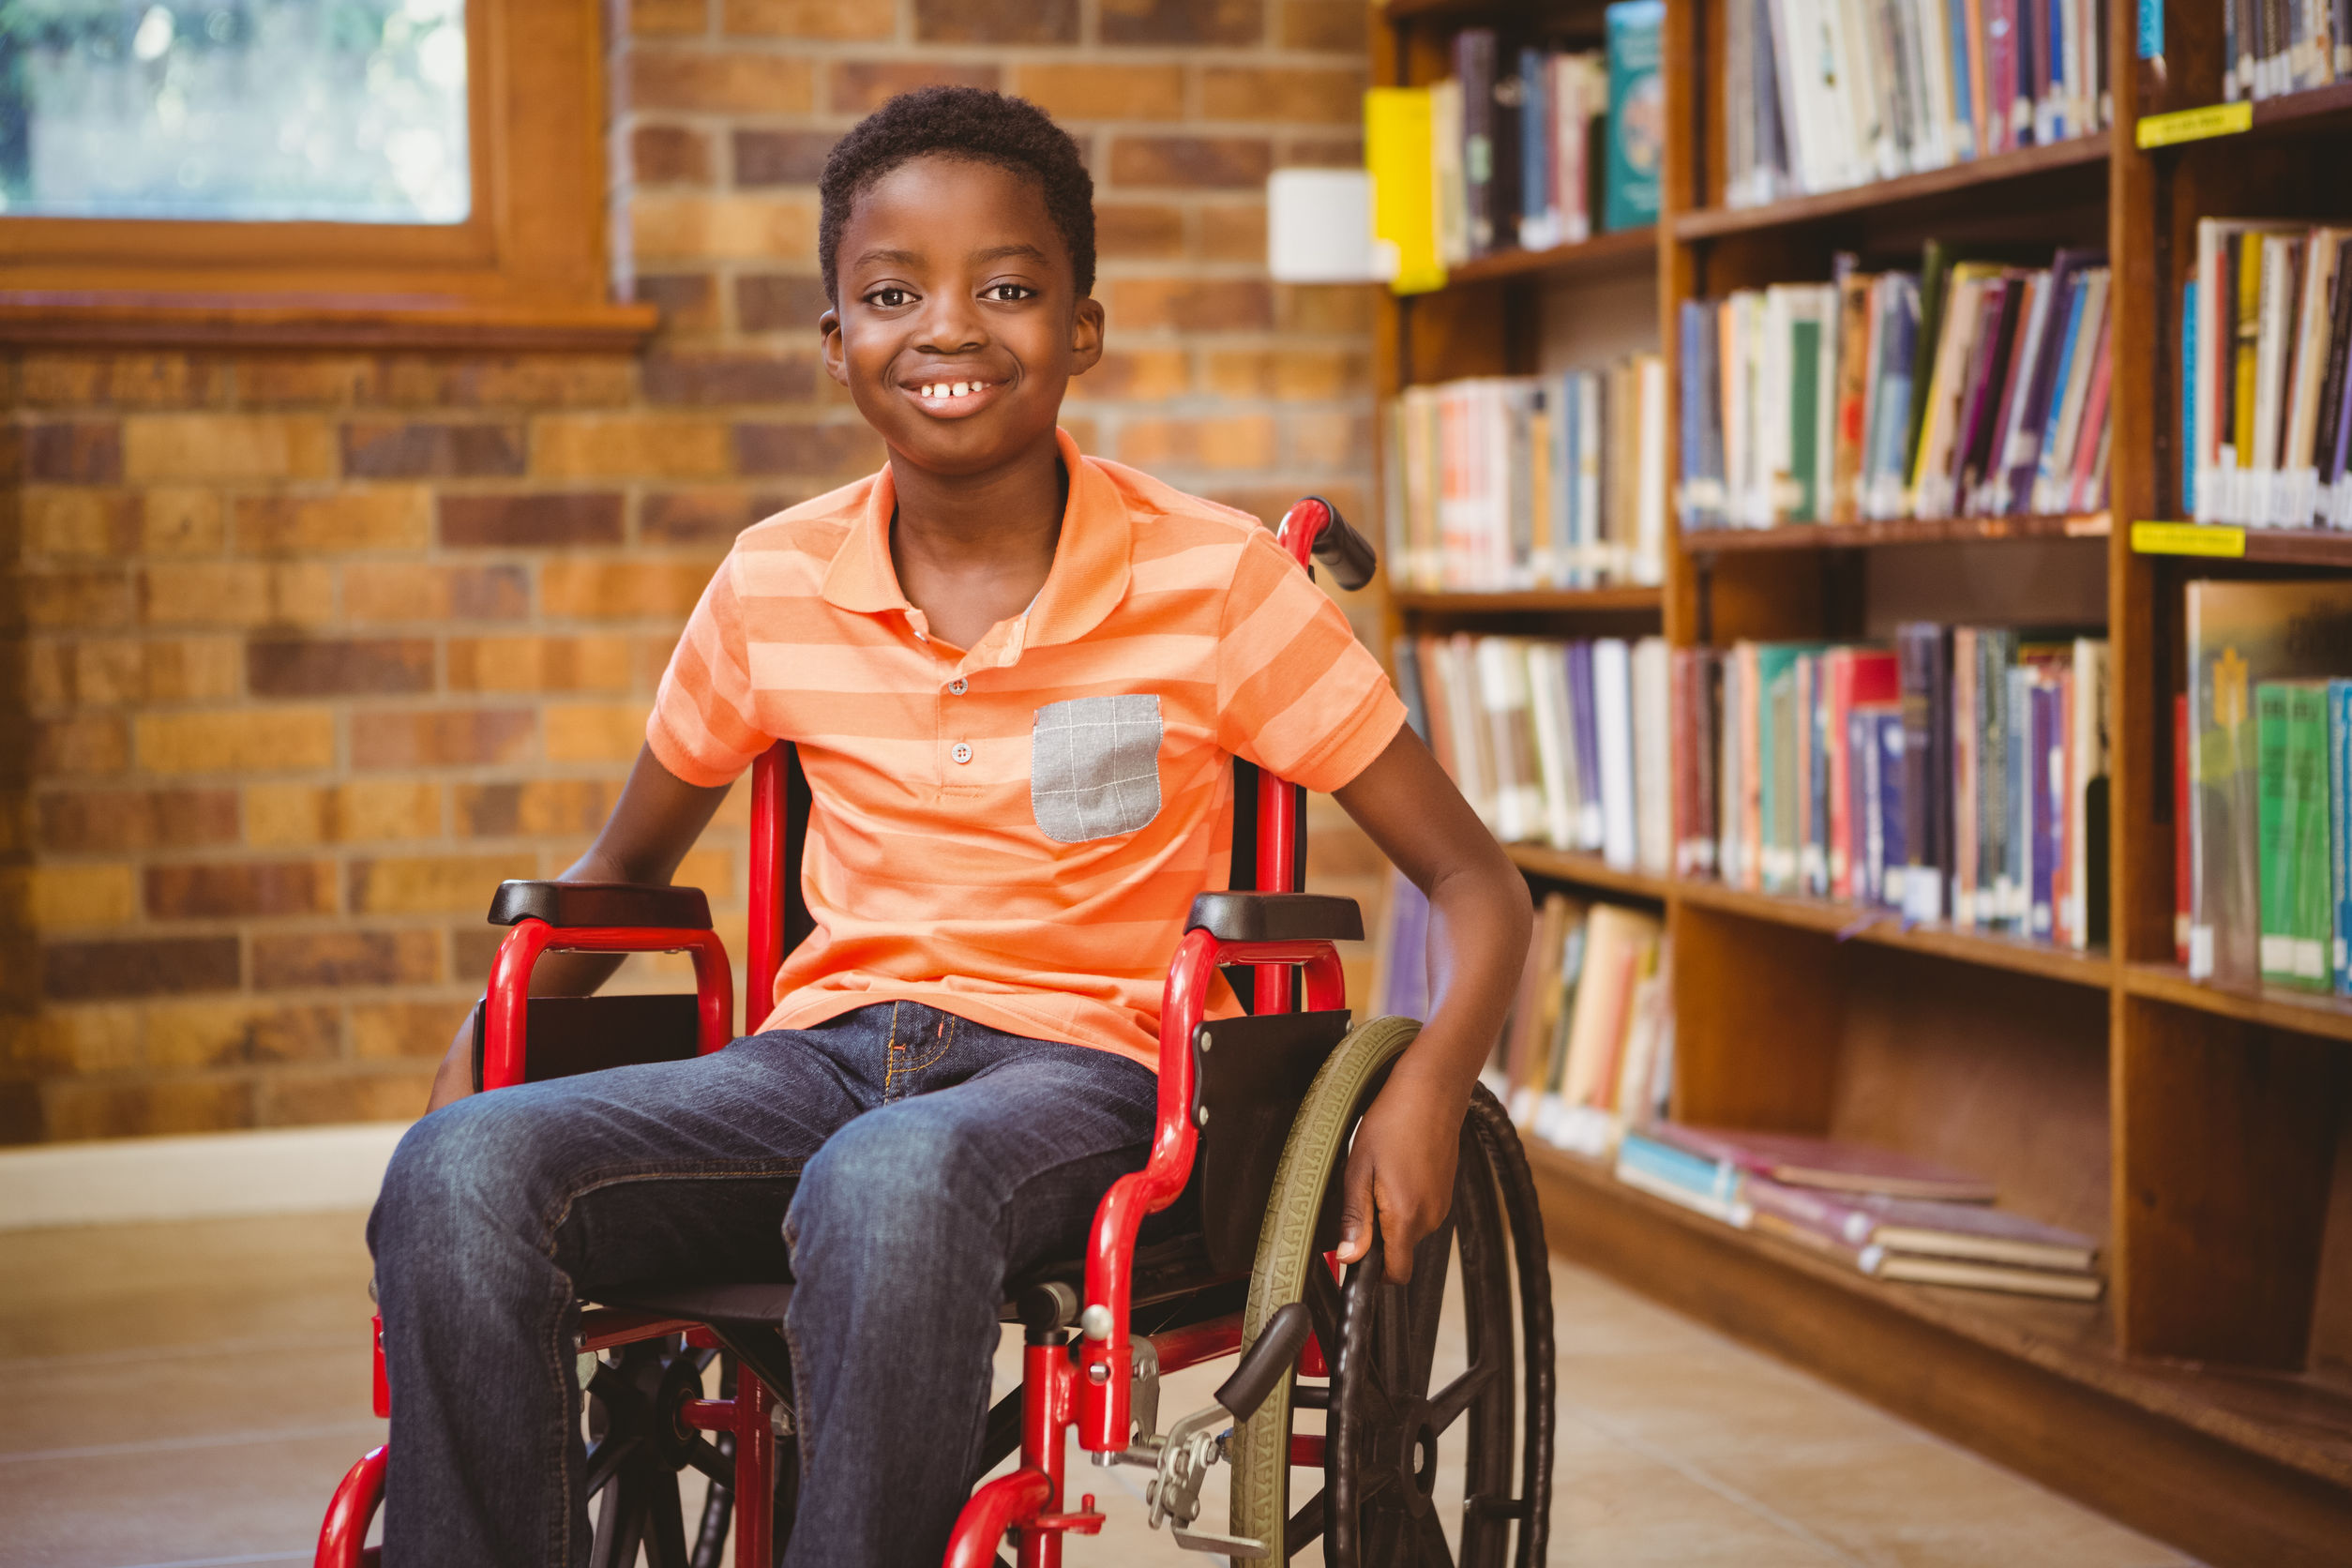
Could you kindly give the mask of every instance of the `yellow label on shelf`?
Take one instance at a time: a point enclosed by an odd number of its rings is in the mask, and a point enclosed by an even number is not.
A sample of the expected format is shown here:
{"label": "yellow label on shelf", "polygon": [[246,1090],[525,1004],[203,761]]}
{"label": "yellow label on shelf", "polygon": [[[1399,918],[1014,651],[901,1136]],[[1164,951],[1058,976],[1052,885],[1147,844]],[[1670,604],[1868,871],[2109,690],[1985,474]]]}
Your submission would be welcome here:
{"label": "yellow label on shelf", "polygon": [[2205,106],[2139,118],[2135,125],[2135,143],[2141,150],[2243,132],[2252,128],[2252,101],[2240,101]]}
{"label": "yellow label on shelf", "polygon": [[2242,557],[2245,553],[2245,531],[2242,527],[2175,521],[2137,521],[2132,525],[2132,547],[2136,553],[2224,557]]}

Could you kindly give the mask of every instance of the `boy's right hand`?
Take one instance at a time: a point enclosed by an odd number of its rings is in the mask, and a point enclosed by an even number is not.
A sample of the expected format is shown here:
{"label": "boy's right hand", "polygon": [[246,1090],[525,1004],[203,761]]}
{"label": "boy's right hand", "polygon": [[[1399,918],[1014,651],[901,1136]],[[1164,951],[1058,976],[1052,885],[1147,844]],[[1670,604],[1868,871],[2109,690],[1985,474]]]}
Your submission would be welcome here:
{"label": "boy's right hand", "polygon": [[469,1009],[434,1077],[426,1110],[430,1114],[457,1100],[475,1093],[473,1081],[473,1015]]}

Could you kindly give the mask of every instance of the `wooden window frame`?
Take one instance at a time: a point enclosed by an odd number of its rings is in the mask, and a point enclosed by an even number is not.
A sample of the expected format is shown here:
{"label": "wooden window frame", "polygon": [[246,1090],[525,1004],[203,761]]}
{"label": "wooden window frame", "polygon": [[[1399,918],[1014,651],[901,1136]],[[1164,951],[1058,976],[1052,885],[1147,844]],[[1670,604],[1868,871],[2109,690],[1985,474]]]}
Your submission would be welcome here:
{"label": "wooden window frame", "polygon": [[605,40],[600,0],[467,0],[471,213],[459,224],[422,224],[0,218],[0,342],[625,348],[641,341],[657,324],[655,307],[612,301],[606,152]]}

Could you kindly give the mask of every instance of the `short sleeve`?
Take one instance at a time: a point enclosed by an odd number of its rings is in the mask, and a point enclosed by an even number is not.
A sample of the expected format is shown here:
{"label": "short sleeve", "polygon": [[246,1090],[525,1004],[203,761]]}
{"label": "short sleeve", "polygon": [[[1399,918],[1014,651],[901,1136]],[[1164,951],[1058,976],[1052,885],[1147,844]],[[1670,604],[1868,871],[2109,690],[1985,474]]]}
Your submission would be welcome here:
{"label": "short sleeve", "polygon": [[730,783],[773,743],[757,723],[749,676],[742,607],[734,583],[735,556],[731,554],[721,565],[692,612],[660,682],[647,727],[647,745],[663,766],[678,778],[696,786],[714,787]]}
{"label": "short sleeve", "polygon": [[1312,791],[1330,793],[1354,780],[1395,737],[1406,712],[1377,659],[1356,638],[1345,616],[1268,533],[1254,530],[1237,566],[1220,626],[1218,653],[1218,742],[1233,754]]}

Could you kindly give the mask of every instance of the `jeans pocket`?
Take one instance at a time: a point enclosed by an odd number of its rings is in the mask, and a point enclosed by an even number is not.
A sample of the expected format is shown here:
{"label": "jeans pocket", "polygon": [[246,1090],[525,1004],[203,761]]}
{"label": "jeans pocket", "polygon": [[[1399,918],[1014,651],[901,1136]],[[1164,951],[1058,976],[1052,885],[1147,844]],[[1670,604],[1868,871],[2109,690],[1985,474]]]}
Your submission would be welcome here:
{"label": "jeans pocket", "polygon": [[1135,832],[1157,817],[1162,802],[1157,759],[1165,729],[1157,694],[1132,694],[1071,700],[1045,705],[1035,711],[1032,748],[1033,814],[1041,832],[1060,843],[1076,843]]}

